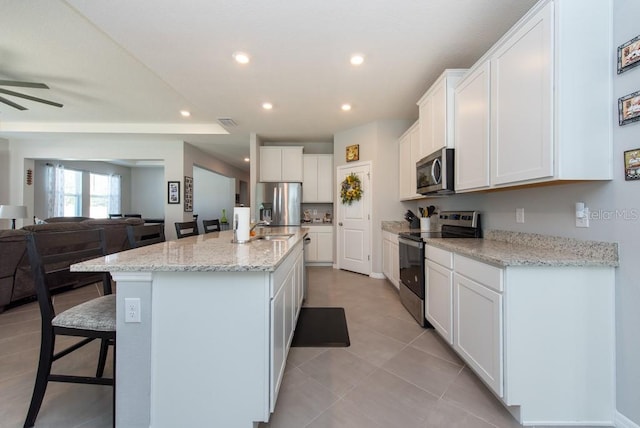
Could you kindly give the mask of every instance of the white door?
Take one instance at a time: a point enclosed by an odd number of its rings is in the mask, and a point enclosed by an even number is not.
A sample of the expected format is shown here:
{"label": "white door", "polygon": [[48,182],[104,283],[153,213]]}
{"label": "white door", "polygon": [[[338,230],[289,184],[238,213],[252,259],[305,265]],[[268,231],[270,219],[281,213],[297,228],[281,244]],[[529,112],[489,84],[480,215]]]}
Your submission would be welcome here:
{"label": "white door", "polygon": [[[371,271],[371,247],[370,243],[371,229],[370,215],[371,211],[371,201],[370,172],[371,166],[368,162],[355,165],[342,166],[337,168],[337,199],[338,207],[337,211],[338,223],[337,232],[338,268],[368,275]],[[340,196],[341,184],[350,173],[356,174],[360,180],[363,192],[360,201],[354,201],[350,204],[343,204]]]}

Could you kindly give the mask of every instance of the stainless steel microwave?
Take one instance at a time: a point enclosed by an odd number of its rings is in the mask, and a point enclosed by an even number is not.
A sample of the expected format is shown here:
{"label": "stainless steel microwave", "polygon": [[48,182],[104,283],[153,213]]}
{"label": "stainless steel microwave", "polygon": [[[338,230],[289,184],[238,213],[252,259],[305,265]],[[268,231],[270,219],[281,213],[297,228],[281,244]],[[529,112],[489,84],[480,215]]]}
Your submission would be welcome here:
{"label": "stainless steel microwave", "polygon": [[417,162],[416,169],[417,193],[425,195],[444,195],[454,193],[454,149],[445,148],[433,153]]}

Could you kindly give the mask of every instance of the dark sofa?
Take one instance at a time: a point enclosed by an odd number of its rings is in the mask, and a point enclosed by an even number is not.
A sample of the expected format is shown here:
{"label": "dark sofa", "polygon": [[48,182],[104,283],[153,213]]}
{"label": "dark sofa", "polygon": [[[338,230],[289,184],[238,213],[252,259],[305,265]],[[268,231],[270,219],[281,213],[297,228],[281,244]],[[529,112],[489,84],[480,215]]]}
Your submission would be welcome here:
{"label": "dark sofa", "polygon": [[[144,224],[144,221],[138,218],[97,219],[88,219],[80,221],[74,219],[68,222],[61,221],[57,218],[53,222],[35,225],[29,225],[17,230],[0,230],[0,313],[7,305],[17,302],[31,300],[35,295],[34,285],[26,249],[26,238],[28,234],[55,231],[69,231],[93,228],[104,228],[108,254],[130,249],[126,229],[127,225],[137,225]],[[92,282],[77,283],[72,274],[54,288],[84,286]],[[97,275],[95,283],[100,280]]]}

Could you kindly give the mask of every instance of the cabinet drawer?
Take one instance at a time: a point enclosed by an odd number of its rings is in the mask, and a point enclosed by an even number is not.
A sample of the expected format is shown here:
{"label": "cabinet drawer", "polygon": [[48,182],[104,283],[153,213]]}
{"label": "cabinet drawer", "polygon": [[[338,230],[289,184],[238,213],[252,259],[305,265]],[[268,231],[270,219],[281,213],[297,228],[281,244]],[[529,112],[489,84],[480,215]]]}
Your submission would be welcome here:
{"label": "cabinet drawer", "polygon": [[456,273],[463,275],[487,287],[499,292],[503,292],[503,270],[499,268],[462,256],[456,254],[454,259]]}
{"label": "cabinet drawer", "polygon": [[427,245],[425,247],[425,258],[429,260],[433,261],[449,269],[453,269],[453,253],[442,249]]}

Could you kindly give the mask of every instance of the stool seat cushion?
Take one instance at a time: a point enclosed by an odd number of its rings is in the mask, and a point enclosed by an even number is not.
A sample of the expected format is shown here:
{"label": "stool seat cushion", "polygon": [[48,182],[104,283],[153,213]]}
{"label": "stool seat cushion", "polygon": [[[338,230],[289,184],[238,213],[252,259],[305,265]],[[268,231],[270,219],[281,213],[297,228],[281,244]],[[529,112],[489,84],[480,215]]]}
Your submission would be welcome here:
{"label": "stool seat cushion", "polygon": [[101,331],[116,331],[116,296],[113,294],[108,295],[96,298],[73,307],[55,316],[51,323],[55,327],[59,327]]}

